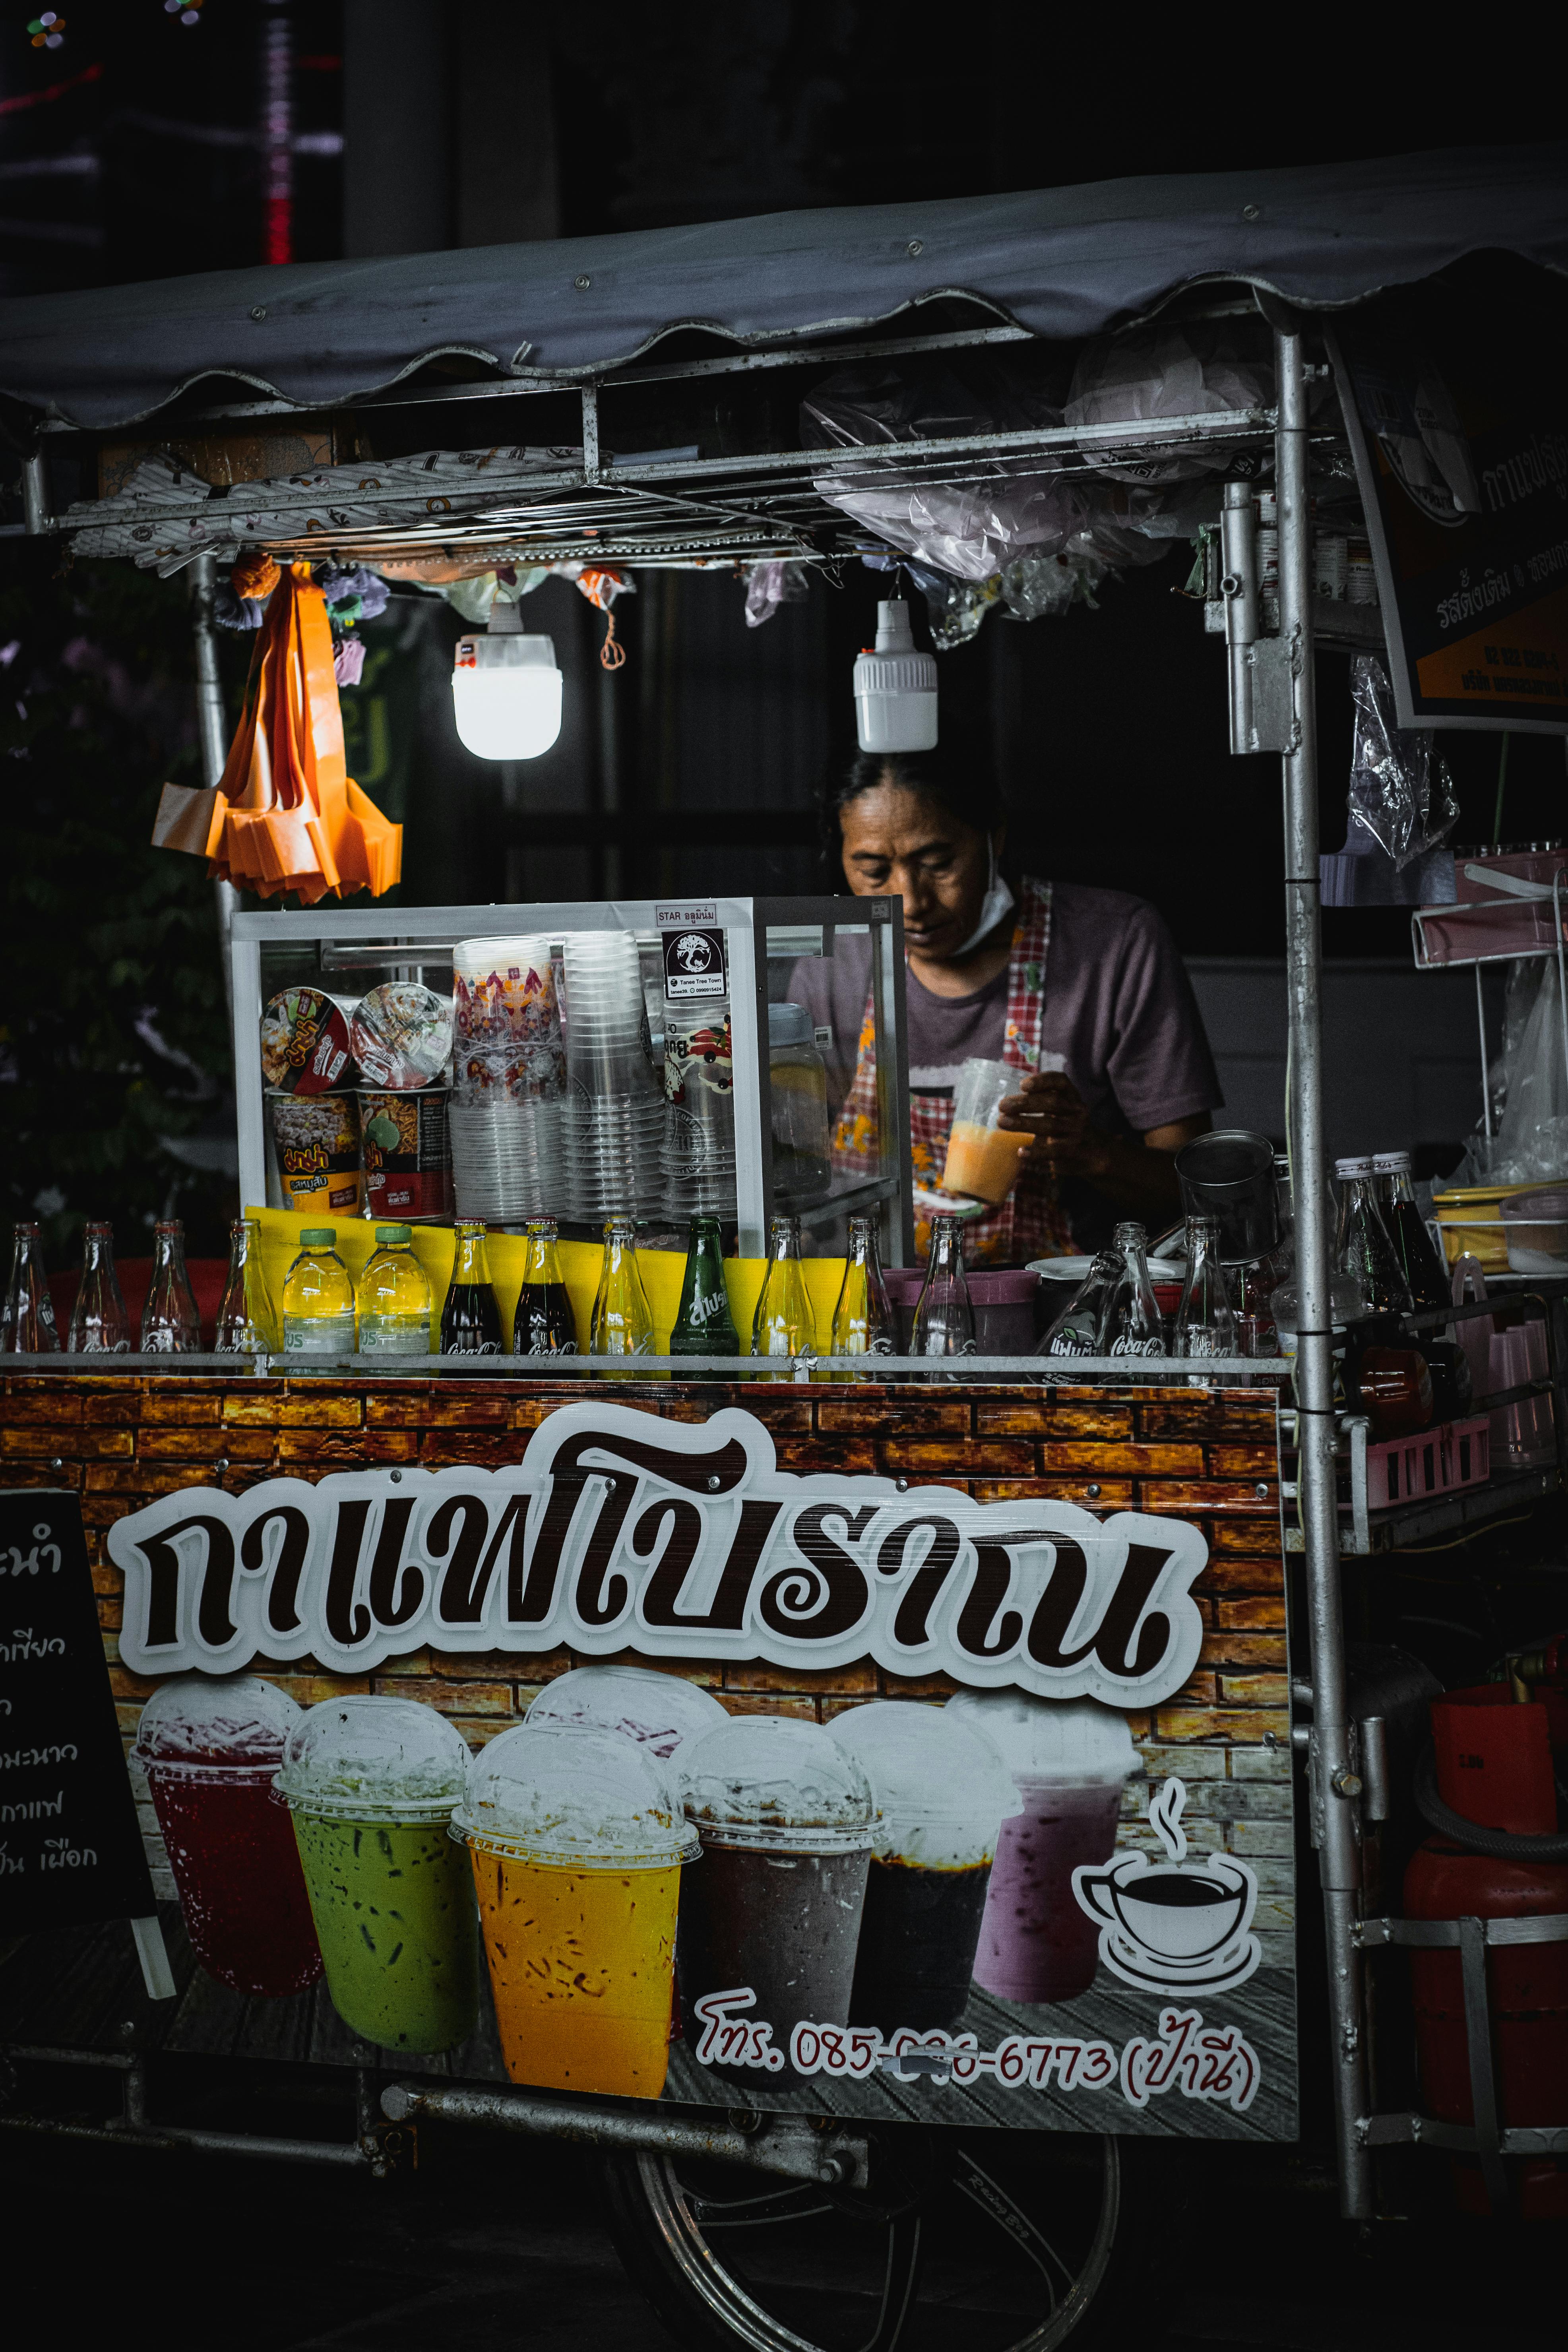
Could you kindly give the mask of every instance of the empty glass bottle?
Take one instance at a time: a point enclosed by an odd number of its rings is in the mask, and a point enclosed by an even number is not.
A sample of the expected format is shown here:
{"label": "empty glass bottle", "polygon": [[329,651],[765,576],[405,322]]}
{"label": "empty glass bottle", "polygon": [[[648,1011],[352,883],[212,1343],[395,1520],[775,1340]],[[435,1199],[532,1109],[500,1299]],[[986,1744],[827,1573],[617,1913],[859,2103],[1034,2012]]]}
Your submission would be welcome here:
{"label": "empty glass bottle", "polygon": [[356,1327],[354,1289],[345,1264],[335,1251],[336,1228],[323,1227],[301,1230],[300,1252],[290,1265],[284,1284],[282,1305],[284,1353],[349,1354],[354,1353]]}
{"label": "empty glass bottle", "polygon": [[455,1226],[454,1267],[440,1317],[440,1351],[444,1354],[497,1356],[502,1352],[501,1316],[489,1274],[485,1225],[482,1221],[458,1221]]}
{"label": "empty glass bottle", "polygon": [[535,1356],[577,1355],[578,1349],[575,1318],[560,1263],[557,1226],[554,1218],[530,1219],[527,1227],[528,1257],[514,1318],[512,1347],[515,1354]]}
{"label": "empty glass bottle", "polygon": [[1379,1210],[1415,1308],[1440,1308],[1451,1303],[1448,1278],[1415,1200],[1409,1152],[1400,1151],[1375,1155],[1373,1165],[1373,1188]]}
{"label": "empty glass bottle", "polygon": [[771,1222],[769,1263],[754,1316],[750,1353],[753,1356],[813,1360],[817,1351],[816,1328],[801,1261],[800,1220],[796,1217],[776,1214]]}
{"label": "empty glass bottle", "polygon": [[939,1214],[932,1216],[927,1271],[914,1316],[910,1351],[914,1356],[942,1357],[971,1355],[976,1351],[973,1312],[963,1268],[962,1220],[952,1214]]}
{"label": "empty glass bottle", "polygon": [[184,1264],[183,1221],[173,1219],[155,1223],[153,1273],[141,1326],[140,1342],[142,1352],[194,1352],[200,1349],[200,1319]]}
{"label": "empty glass bottle", "polygon": [[66,1339],[66,1352],[126,1352],[130,1347],[130,1318],[118,1281],[114,1262],[112,1225],[106,1222],[89,1222],[85,1229],[81,1274]]}
{"label": "empty glass bottle", "polygon": [[431,1351],[433,1300],[430,1284],[412,1248],[412,1228],[406,1224],[385,1224],[374,1229],[375,1250],[354,1288],[360,1354],[424,1355]]}
{"label": "empty glass bottle", "polygon": [[1163,1326],[1148,1273],[1146,1261],[1147,1234],[1143,1224],[1130,1221],[1115,1227],[1114,1244],[1122,1264],[1107,1311],[1104,1352],[1113,1356],[1153,1357],[1165,1355]]}
{"label": "empty glass bottle", "polygon": [[1107,1251],[1096,1255],[1082,1284],[1048,1328],[1040,1351],[1045,1358],[1090,1356],[1101,1354],[1110,1307],[1123,1274],[1123,1261],[1116,1252]]}
{"label": "empty glass bottle", "polygon": [[0,1326],[0,1353],[40,1353],[59,1351],[59,1342],[51,1297],[43,1268],[40,1227],[35,1223],[18,1223],[14,1225],[14,1254],[9,1283]]}
{"label": "empty glass bottle", "polygon": [[1367,1309],[1376,1313],[1410,1311],[1415,1302],[1375,1196],[1372,1160],[1360,1158],[1336,1161],[1336,1173],[1343,1185],[1336,1255],[1339,1266],[1357,1282]]}
{"label": "empty glass bottle", "polygon": [[680,1298],[669,1342],[670,1355],[740,1356],[740,1340],[730,1306],[724,1277],[720,1220],[716,1216],[700,1215],[690,1219],[689,1245]]}
{"label": "empty glass bottle", "polygon": [[848,1248],[845,1273],[833,1318],[829,1350],[834,1356],[889,1355],[898,1352],[898,1330],[879,1264],[877,1219],[872,1216],[852,1216],[848,1223]]}
{"label": "empty glass bottle", "polygon": [[214,1341],[215,1352],[272,1352],[279,1349],[280,1338],[262,1266],[259,1220],[240,1218],[231,1223],[231,1254],[225,1291],[216,1319]]}
{"label": "empty glass bottle", "polygon": [[1208,1216],[1189,1216],[1185,1225],[1186,1279],[1176,1320],[1174,1353],[1179,1357],[1211,1358],[1232,1356],[1238,1352],[1236,1319],[1225,1271],[1218,1256],[1218,1220]]}
{"label": "empty glass bottle", "polygon": [[637,1261],[635,1220],[616,1217],[605,1223],[602,1268],[592,1319],[591,1353],[596,1356],[645,1356],[653,1352],[653,1325]]}

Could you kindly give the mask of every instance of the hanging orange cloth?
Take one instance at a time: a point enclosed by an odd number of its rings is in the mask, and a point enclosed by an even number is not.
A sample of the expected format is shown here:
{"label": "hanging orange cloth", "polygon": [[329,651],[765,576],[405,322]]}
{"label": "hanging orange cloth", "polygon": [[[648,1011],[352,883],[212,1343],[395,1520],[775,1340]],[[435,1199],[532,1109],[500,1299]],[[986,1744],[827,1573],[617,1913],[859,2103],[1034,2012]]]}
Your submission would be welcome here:
{"label": "hanging orange cloth", "polygon": [[402,826],[390,824],[346,772],[341,709],[324,594],[310,583],[309,564],[284,566],[255,647],[241,717],[219,786],[200,793],[165,784],[153,833],[153,843],[207,856],[214,875],[268,898],[292,889],[307,906],[331,893],[342,898],[362,887],[379,897],[400,879]]}

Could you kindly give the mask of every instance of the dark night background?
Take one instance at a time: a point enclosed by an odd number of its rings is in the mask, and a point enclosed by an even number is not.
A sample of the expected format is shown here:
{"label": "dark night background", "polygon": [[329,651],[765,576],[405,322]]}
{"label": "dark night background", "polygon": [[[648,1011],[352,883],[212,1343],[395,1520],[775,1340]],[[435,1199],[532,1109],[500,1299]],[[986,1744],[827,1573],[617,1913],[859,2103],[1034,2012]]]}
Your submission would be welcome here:
{"label": "dark night background", "polygon": [[[58,49],[35,48],[15,0],[0,16],[0,293],[76,288],[258,262],[506,242],[763,212],[1554,136],[1559,101],[1517,89],[1481,111],[1465,72],[1387,74],[1324,23],[1292,83],[1270,52],[1210,23],[1116,45],[1019,0],[969,14],[775,0],[554,11],[505,0],[203,0],[189,26],[155,0],[73,0]],[[54,551],[0,540],[0,783],[5,825],[0,1181],[13,1213],[44,1218],[51,1265],[74,1257],[84,1214],[114,1214],[128,1255],[142,1222],[174,1205],[200,1252],[220,1250],[233,1188],[204,1148],[225,1133],[227,1047],[209,896],[198,865],[146,845],[162,782],[196,780],[186,589],[109,564],[50,573]],[[371,629],[364,686],[343,695],[353,772],[406,829],[404,897],[432,902],[597,895],[621,887],[800,890],[823,887],[812,806],[823,779],[854,752],[849,664],[873,626],[878,578],[858,567],[751,632],[734,578],[645,572],[616,614],[629,662],[610,680],[593,659],[603,624],[568,583],[552,580],[529,601],[529,625],[552,632],[568,684],[566,725],[552,753],[501,774],[457,745],[446,686],[456,614],[399,600]],[[1020,864],[1154,899],[1190,955],[1279,954],[1279,763],[1227,755],[1221,651],[1180,591],[1190,558],[1184,546],[1059,620],[988,620],[976,641],[942,656],[943,745],[1001,771]],[[1510,747],[1506,837],[1562,833],[1564,765],[1557,738],[1518,736]],[[1351,730],[1344,655],[1321,656],[1323,844],[1339,845]],[[1500,740],[1445,738],[1460,794],[1459,839],[1491,836]],[[1329,914],[1331,956],[1408,956],[1404,915]],[[267,204],[267,56],[289,111],[269,131],[287,154],[288,201]],[[225,683],[237,695],[249,644],[227,642]],[[0,449],[8,518],[16,513],[16,454]],[[57,466],[52,502],[79,494],[70,467]]]}

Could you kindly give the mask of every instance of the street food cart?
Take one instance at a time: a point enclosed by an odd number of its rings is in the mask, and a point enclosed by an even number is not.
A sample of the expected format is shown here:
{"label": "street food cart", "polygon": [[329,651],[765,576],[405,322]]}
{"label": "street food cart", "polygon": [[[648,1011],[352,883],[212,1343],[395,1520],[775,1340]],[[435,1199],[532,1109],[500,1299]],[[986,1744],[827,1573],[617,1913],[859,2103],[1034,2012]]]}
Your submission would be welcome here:
{"label": "street food cart", "polygon": [[[196,1964],[203,1927],[161,1895],[162,1937],[68,1922],[31,1937],[0,1972],[5,2040],[40,2117],[52,2069],[101,2068],[124,2097],[109,2136],[384,2168],[442,2117],[589,2139],[604,2150],[616,2242],[673,2326],[752,2345],[817,2342],[858,2311],[884,2347],[926,2293],[965,2313],[977,2264],[1006,2287],[974,2304],[975,2344],[1057,2344],[1110,2297],[1139,2223],[1118,2183],[1128,2137],[1293,2139],[1303,2056],[1328,2070],[1344,2212],[1374,2215],[1373,2149],[1398,2143],[1476,2158],[1498,2203],[1512,2161],[1568,2152],[1568,2116],[1515,2127],[1500,2111],[1472,2000],[1485,2001],[1486,1934],[1437,1919],[1424,1940],[1464,1946],[1473,2118],[1453,2124],[1394,2103],[1374,2076],[1366,1954],[1421,1936],[1367,1909],[1363,1853],[1389,1809],[1384,1693],[1352,1691],[1342,1617],[1342,1557],[1478,1525],[1562,1485],[1557,1462],[1377,1507],[1366,1490],[1366,1433],[1335,1405],[1321,1101],[1314,642],[1392,639],[1395,578],[1380,541],[1381,606],[1321,605],[1313,590],[1310,472],[1358,464],[1321,320],[1493,248],[1560,270],[1549,167],[1524,155],[1430,158],[780,219],[478,254],[263,271],[16,305],[5,393],[38,432],[26,471],[28,530],[194,572],[209,788],[226,758],[209,623],[215,562],[237,546],[300,560],[836,565],[870,542],[842,495],[976,491],[1018,475],[1072,482],[1114,463],[1137,478],[1194,454],[1228,481],[1205,615],[1226,635],[1233,749],[1280,754],[1292,1082],[1289,1111],[1300,1314],[1296,1360],[973,1359],[937,1378],[919,1357],[794,1363],[655,1355],[637,1363],[431,1357],[408,1364],[224,1357],[13,1360],[0,1402],[17,1576],[68,1556],[78,1510],[121,1720],[153,1781],[163,1766],[142,1709],[183,1677],[260,1674],[303,1707],[367,1693],[423,1703],[460,1733],[504,1813],[509,1727],[585,1667],[651,1668],[752,1731],[816,1758],[813,1800],[756,1810],[762,1768],[742,1742],[641,1869],[681,1875],[679,1991],[667,1948],[657,2077],[573,2067],[521,2032],[491,1935],[489,2005],[438,2051],[355,2028],[320,1980],[263,1994]],[[941,1700],[944,1740],[989,1720],[1023,1805],[1006,1917],[989,1912],[962,2012],[906,2019],[864,1987],[845,2020],[763,2009],[725,1938],[749,1903],[788,1946],[778,1895],[717,1897],[753,1866],[957,1879],[972,1857],[932,1778],[874,1849],[854,1764],[855,1712],[877,1700]],[[1274,385],[1258,403],[805,452],[777,431],[776,394],[828,370],[1262,314]],[[268,953],[307,944],[323,980],[354,961],[426,970],[459,935],[657,930],[658,905],[241,913],[218,885],[231,978],[247,1207],[267,1181],[255,1035]],[[743,1329],[768,1214],[766,943],[830,953],[836,922],[879,922],[884,1137],[902,1138],[898,902],[716,902],[733,967],[741,1249],[726,1272]],[[367,459],[212,496],[178,448],[297,423],[369,436],[388,409],[451,452],[502,429],[520,444],[421,499]],[[248,2136],[170,2119],[179,2066],[242,2055],[321,2071],[343,2088],[343,2137]],[[51,514],[47,457],[129,435],[177,454],[130,491]],[[892,1265],[910,1254],[908,1143],[889,1142],[868,1193]],[[540,1859],[521,1828],[487,1844],[479,1812],[464,1833],[498,1875]],[[1261,569],[1251,482],[1272,464],[1278,575]],[[1296,1885],[1314,1851],[1323,1924],[1301,1934]],[[704,420],[716,391],[728,411],[724,455]],[[295,1818],[340,1821],[318,1789]]]}

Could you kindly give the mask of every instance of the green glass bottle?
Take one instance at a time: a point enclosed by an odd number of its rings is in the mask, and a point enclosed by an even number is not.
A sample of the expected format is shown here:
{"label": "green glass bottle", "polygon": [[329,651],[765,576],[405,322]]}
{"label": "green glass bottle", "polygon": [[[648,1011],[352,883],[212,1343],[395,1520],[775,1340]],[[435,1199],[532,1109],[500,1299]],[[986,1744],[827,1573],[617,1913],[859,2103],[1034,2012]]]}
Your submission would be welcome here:
{"label": "green glass bottle", "polygon": [[643,1356],[653,1352],[652,1319],[637,1264],[635,1221],[630,1218],[613,1218],[604,1225],[604,1257],[592,1320],[591,1353],[596,1356]]}
{"label": "green glass bottle", "polygon": [[[769,1264],[753,1320],[751,1351],[752,1356],[788,1358],[794,1363],[808,1365],[817,1354],[816,1328],[801,1261],[801,1227],[798,1216],[775,1215],[771,1222]],[[787,1370],[776,1376],[786,1379],[795,1376]]]}
{"label": "green glass bottle", "polygon": [[[740,1339],[730,1307],[723,1270],[720,1219],[701,1214],[690,1220],[689,1245],[680,1299],[668,1346],[671,1356],[740,1356]],[[710,1370],[696,1377],[715,1379],[722,1375]]]}

